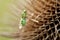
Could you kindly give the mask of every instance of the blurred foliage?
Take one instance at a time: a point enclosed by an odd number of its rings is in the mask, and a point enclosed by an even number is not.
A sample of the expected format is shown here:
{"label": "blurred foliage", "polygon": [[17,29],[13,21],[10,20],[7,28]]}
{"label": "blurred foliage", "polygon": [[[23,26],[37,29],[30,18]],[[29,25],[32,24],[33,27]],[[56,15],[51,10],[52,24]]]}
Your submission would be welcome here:
{"label": "blurred foliage", "polygon": [[[11,25],[9,25],[11,15],[10,14],[8,11],[9,10],[8,7],[9,3],[11,3],[15,0],[0,0],[0,33],[5,32],[11,32],[15,31]],[[0,40],[11,40],[11,38],[4,37],[0,36]]]}

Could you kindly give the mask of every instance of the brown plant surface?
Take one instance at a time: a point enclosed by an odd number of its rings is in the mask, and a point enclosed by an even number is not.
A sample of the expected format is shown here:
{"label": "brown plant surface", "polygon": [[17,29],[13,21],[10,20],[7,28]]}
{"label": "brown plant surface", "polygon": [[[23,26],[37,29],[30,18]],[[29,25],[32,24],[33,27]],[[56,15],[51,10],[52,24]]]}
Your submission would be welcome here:
{"label": "brown plant surface", "polygon": [[[57,0],[19,0],[14,3],[17,7],[19,10],[19,11],[16,9],[18,13],[19,12],[21,14],[21,12],[24,8],[27,12],[27,22],[25,26],[23,27],[21,28],[23,29],[19,29],[18,33],[20,34],[17,36],[20,36],[16,39],[19,40],[60,40],[60,11],[59,13],[60,5],[59,1],[60,2],[59,0],[55,1]],[[18,16],[19,18],[19,15]]]}

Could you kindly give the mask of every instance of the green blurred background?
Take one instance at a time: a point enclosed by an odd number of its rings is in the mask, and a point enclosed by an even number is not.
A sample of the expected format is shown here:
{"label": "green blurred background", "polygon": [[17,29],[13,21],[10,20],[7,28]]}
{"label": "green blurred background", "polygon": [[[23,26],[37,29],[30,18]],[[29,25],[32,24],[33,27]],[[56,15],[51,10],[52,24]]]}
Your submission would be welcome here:
{"label": "green blurred background", "polygon": [[[13,18],[14,18],[8,10],[9,10],[8,6],[9,4],[14,2],[16,0],[0,0],[0,33],[5,32],[12,32],[16,31],[16,27],[14,27],[14,22],[13,25],[11,23],[13,22],[11,22]],[[9,38],[0,36],[0,40],[12,40],[12,38]],[[14,20],[13,19],[13,21],[14,21]],[[15,21],[15,23],[16,23],[16,22]]]}

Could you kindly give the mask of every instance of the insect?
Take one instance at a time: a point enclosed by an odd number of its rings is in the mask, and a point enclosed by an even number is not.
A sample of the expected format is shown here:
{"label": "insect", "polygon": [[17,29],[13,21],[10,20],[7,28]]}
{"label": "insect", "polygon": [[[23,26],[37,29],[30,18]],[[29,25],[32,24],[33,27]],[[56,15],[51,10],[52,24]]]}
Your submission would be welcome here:
{"label": "insect", "polygon": [[21,15],[21,24],[23,27],[26,23],[26,13],[27,15],[26,10],[23,10],[22,14]]}
{"label": "insect", "polygon": [[19,26],[20,24],[19,28],[21,29],[22,27],[26,25],[26,16],[27,14],[26,10],[23,10],[21,14],[21,18],[20,22]]}

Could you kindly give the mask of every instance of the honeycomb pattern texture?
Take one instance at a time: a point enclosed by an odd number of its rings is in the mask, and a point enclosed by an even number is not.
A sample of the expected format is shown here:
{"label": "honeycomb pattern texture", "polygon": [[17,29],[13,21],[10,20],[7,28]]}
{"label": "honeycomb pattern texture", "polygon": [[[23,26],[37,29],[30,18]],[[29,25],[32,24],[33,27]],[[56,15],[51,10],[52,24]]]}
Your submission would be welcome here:
{"label": "honeycomb pattern texture", "polygon": [[60,0],[18,0],[20,1],[16,2],[17,7],[19,8],[20,12],[24,9],[28,10],[27,11],[27,22],[25,26],[24,28],[23,26],[23,28],[19,30],[19,36],[18,40],[60,40],[60,2],[59,4]]}

